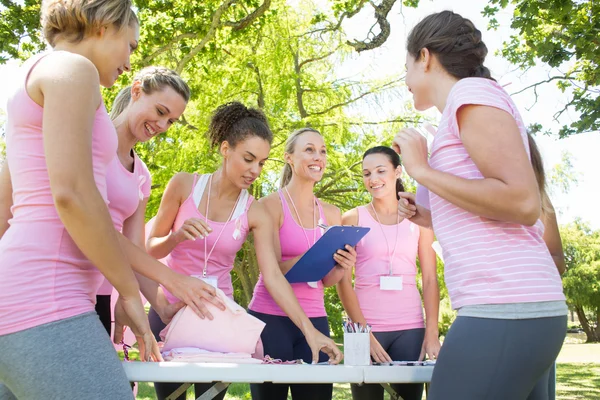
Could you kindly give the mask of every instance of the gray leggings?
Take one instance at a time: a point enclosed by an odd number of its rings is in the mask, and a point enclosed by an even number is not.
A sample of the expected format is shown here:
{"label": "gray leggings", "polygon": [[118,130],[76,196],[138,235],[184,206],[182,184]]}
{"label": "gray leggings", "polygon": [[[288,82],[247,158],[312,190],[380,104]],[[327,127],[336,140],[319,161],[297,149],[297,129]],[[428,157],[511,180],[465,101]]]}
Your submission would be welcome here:
{"label": "gray leggings", "polygon": [[548,400],[548,373],[561,348],[566,334],[567,316],[517,320],[458,317],[452,325],[445,339],[435,366],[428,398],[430,400],[462,400],[466,399],[489,400]]}
{"label": "gray leggings", "polygon": [[[373,332],[375,337],[393,361],[414,361],[418,360],[420,354],[425,332],[425,328],[418,328],[399,331],[383,332]],[[383,400],[384,396],[384,390],[382,386],[378,384],[366,384],[362,385],[352,384],[351,387],[353,400]],[[421,400],[423,391],[423,384],[391,384],[391,387],[400,395],[403,400]]]}
{"label": "gray leggings", "polygon": [[42,325],[11,334],[0,336],[0,400],[75,399],[109,399],[114,400],[133,399],[131,387],[117,355],[96,313],[92,312]]}

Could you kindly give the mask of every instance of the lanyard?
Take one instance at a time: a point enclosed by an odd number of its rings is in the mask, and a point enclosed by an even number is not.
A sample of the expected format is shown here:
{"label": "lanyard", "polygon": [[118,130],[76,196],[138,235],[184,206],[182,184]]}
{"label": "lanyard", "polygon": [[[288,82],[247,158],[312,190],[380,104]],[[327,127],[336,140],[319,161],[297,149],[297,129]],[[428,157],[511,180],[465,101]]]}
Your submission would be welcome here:
{"label": "lanyard", "polygon": [[389,276],[393,276],[393,260],[395,256],[397,245],[399,232],[400,216],[401,215],[397,214],[396,233],[394,244],[393,252],[390,257],[390,248],[387,236],[384,230],[379,218],[376,210],[372,202],[370,204],[373,211],[375,215],[386,243],[389,265]]}
{"label": "lanyard", "polygon": [[[303,228],[302,230],[304,234],[309,250],[316,242],[316,231],[317,227],[316,225],[313,229],[313,240],[312,245],[310,242],[307,234],[302,223],[300,216],[293,200],[286,186],[285,188],[284,188],[290,200],[290,202],[297,216],[299,225]],[[313,219],[312,223],[314,224],[315,219],[316,215],[316,198],[314,198],[313,205]]]}

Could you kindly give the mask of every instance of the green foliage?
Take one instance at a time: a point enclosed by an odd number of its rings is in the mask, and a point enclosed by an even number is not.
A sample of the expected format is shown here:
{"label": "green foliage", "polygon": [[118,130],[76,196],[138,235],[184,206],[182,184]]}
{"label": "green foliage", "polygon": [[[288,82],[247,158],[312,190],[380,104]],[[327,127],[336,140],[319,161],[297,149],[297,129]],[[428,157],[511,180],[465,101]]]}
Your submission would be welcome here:
{"label": "green foliage", "polygon": [[502,54],[506,59],[524,69],[534,66],[541,61],[556,69],[556,74],[545,79],[540,79],[540,84],[555,81],[561,90],[572,89],[572,95],[566,107],[554,116],[559,117],[569,106],[580,113],[580,117],[569,125],[563,126],[559,133],[562,138],[571,134],[600,130],[600,96],[598,90],[600,83],[599,63],[600,57],[600,3],[592,1],[564,0],[491,0],[482,13],[490,19],[490,27],[498,28],[498,22],[495,16],[500,10],[509,6],[514,6],[513,17],[511,27],[518,32],[503,44]]}
{"label": "green foliage", "polygon": [[561,234],[567,268],[563,278],[564,291],[569,304],[577,313],[583,329],[586,333],[588,342],[600,341],[600,231],[593,231],[586,225],[580,221],[561,227]]}

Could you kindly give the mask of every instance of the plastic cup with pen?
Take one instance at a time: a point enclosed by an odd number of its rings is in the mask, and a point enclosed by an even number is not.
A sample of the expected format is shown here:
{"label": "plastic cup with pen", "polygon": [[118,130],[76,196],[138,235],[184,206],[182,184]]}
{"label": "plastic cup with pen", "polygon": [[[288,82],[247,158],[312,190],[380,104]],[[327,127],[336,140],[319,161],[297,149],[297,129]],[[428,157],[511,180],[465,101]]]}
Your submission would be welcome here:
{"label": "plastic cup with pen", "polygon": [[344,334],[344,364],[352,366],[366,366],[371,364],[370,353],[370,338],[371,326],[352,322],[349,318],[343,322]]}

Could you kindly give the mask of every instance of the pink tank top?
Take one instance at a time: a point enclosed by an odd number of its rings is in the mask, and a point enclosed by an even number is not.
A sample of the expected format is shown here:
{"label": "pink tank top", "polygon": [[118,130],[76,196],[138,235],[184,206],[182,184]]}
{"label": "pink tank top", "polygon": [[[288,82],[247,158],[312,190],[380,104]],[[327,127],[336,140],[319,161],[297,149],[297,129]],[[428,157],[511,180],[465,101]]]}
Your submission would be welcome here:
{"label": "pink tank top", "polygon": [[[416,276],[417,272],[416,263],[420,231],[418,226],[405,219],[398,225],[380,225],[372,216],[366,207],[362,206],[358,210],[359,225],[371,228],[370,232],[356,245],[357,257],[355,272],[355,290],[361,309],[366,320],[375,332],[382,332],[412,329],[424,327],[422,306],[420,294],[416,285]],[[389,275],[389,260],[393,254],[392,269],[394,276],[403,276],[403,290],[380,290],[380,276]],[[396,231],[398,236],[395,254],[393,249]]]}
{"label": "pink tank top", "polygon": [[[20,84],[8,101],[7,141],[7,160],[11,174],[14,204],[9,228],[0,241],[0,335],[21,331],[29,328],[93,311],[96,292],[102,280],[102,275],[77,247],[67,232],[57,213],[51,193],[43,143],[42,124],[44,110],[30,98],[26,90],[26,81],[30,71],[44,55],[28,60],[21,70]],[[115,130],[103,104],[96,111],[92,134],[93,173],[96,184],[103,198],[107,199],[106,177],[106,166],[116,154],[117,138]]]}
{"label": "pink tank top", "polygon": [[[124,221],[133,215],[137,210],[141,201],[150,196],[151,186],[151,176],[145,164],[134,151],[134,163],[133,172],[131,172],[124,167],[117,156],[112,159],[108,166],[106,179],[107,183],[107,193],[109,204],[109,211],[115,228],[120,232],[122,232]],[[114,288],[106,278],[102,284],[97,293],[99,295],[110,295]]]}
{"label": "pink tank top", "polygon": [[[205,240],[207,241],[206,246],[208,254],[218,241],[208,260],[207,269],[207,277],[214,276],[218,278],[218,286],[229,298],[233,298],[233,287],[230,273],[233,268],[236,255],[245,241],[249,231],[247,212],[254,198],[248,195],[245,210],[240,216],[232,218],[230,222],[219,222],[207,220],[213,231],[205,239],[187,240],[178,244],[165,259],[168,266],[175,271],[187,275],[202,275],[205,263]],[[204,220],[205,216],[201,214],[194,200],[194,194],[198,180],[198,176],[194,174],[194,183],[190,194],[180,207],[177,214],[172,230],[176,232],[188,218],[198,218]],[[175,302],[179,300],[165,289],[165,294],[170,302]],[[216,240],[221,232],[220,239]]]}
{"label": "pink tank top", "polygon": [[[286,261],[306,252],[310,248],[305,239],[305,235],[307,235],[311,244],[314,236],[318,240],[322,235],[321,229],[306,229],[302,227],[294,220],[289,207],[281,190],[278,191],[282,205],[283,215],[284,213],[283,223],[279,231],[279,235],[282,257],[282,261]],[[291,285],[295,295],[306,315],[310,318],[327,316],[324,304],[324,288],[322,282],[318,281],[317,288],[310,287],[308,283],[292,283]],[[286,316],[286,313],[278,306],[269,293],[265,285],[262,274],[261,273],[255,288],[253,297],[249,305],[249,309],[253,311],[265,314],[281,316]],[[317,200],[321,219],[326,223],[324,214],[321,203]]]}

